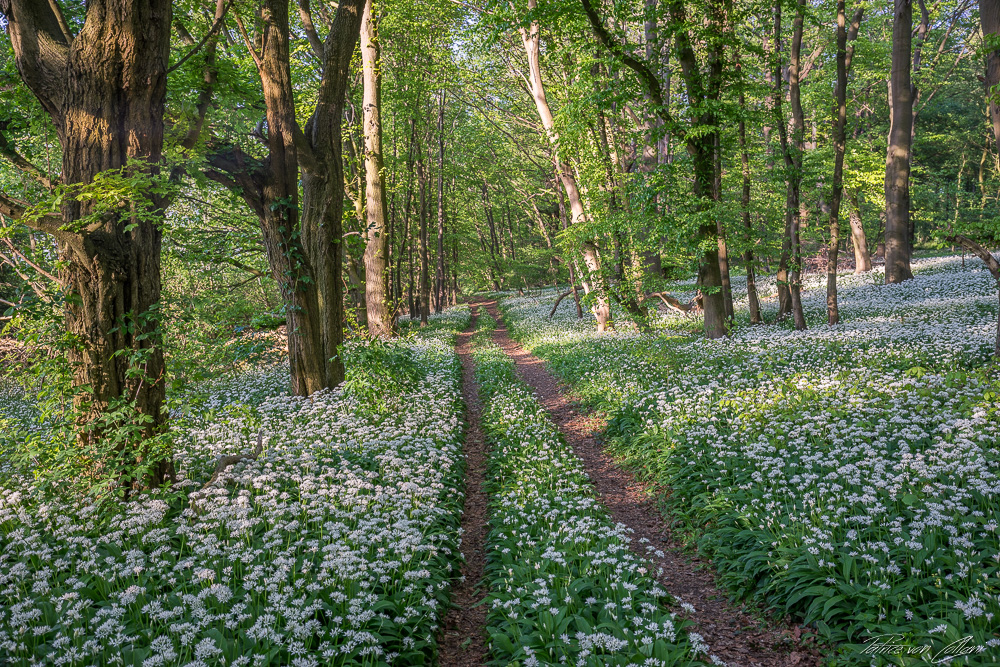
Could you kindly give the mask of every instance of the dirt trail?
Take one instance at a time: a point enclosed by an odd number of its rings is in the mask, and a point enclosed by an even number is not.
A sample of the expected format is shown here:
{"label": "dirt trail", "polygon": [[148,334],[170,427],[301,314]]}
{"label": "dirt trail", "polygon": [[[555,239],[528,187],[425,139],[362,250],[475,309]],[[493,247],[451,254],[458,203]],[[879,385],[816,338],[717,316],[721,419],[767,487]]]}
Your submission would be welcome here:
{"label": "dirt trail", "polygon": [[488,514],[487,497],[484,489],[487,453],[485,440],[480,421],[481,408],[471,352],[470,340],[475,330],[477,313],[474,308],[472,320],[466,331],[458,335],[456,351],[460,358],[463,370],[463,396],[466,406],[467,429],[465,435],[464,450],[466,462],[465,490],[466,494],[461,526],[463,530],[461,550],[466,559],[461,572],[463,579],[456,583],[452,592],[453,606],[446,615],[439,643],[439,664],[443,667],[463,667],[480,666],[486,663],[488,657],[485,643],[486,607],[480,604],[486,593],[479,587],[483,585]]}
{"label": "dirt trail", "polygon": [[519,376],[532,387],[571,447],[582,460],[603,504],[615,520],[633,530],[633,548],[639,555],[649,558],[639,540],[646,537],[664,556],[651,559],[663,572],[657,579],[680,602],[692,605],[695,611],[678,608],[677,613],[695,623],[689,631],[701,634],[710,648],[709,653],[718,657],[730,667],[808,667],[821,664],[819,652],[814,648],[801,646],[802,628],[790,624],[771,622],[768,628],[749,616],[745,609],[729,604],[727,593],[715,586],[710,563],[689,556],[672,537],[657,506],[654,492],[616,464],[604,451],[594,436],[606,426],[602,419],[579,411],[563,393],[556,379],[549,374],[542,361],[529,353],[510,338],[502,321],[495,300],[475,305],[484,307],[498,322],[493,339],[516,363]]}

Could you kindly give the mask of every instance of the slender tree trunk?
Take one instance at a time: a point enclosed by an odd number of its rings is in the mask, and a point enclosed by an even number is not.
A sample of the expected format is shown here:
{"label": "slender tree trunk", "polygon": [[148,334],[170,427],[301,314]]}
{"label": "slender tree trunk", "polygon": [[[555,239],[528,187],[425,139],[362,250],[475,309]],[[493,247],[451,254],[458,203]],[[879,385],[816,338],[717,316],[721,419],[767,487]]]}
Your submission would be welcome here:
{"label": "slender tree trunk", "polygon": [[805,0],[798,0],[797,10],[793,24],[793,39],[789,72],[789,90],[793,124],[793,136],[794,148],[790,168],[789,206],[791,214],[791,270],[789,276],[789,288],[793,318],[796,330],[804,330],[806,326],[801,300],[801,277],[802,265],[800,235],[801,218],[800,197],[803,158],[805,149],[804,140],[804,118],[801,102],[799,77],[801,72],[801,47],[805,9]]}
{"label": "slender tree trunk", "polygon": [[836,103],[833,126],[834,160],[834,170],[829,219],[829,233],[827,279],[827,295],[828,325],[832,326],[839,323],[839,314],[837,288],[837,271],[839,244],[839,216],[843,187],[843,165],[846,146],[846,98],[847,76],[847,34],[845,0],[837,0],[836,58],[837,78],[835,91]]}
{"label": "slender tree trunk", "polygon": [[[721,281],[725,315],[728,325],[732,327],[735,321],[730,272],[730,267],[724,222],[721,215],[715,215],[717,243],[719,257]],[[721,201],[722,191],[721,168],[721,134],[716,133],[714,139],[714,171],[713,198],[717,201]]]}
{"label": "slender tree trunk", "polygon": [[871,270],[872,266],[870,253],[868,247],[868,243],[864,229],[862,216],[857,192],[853,192],[849,198],[850,204],[849,216],[855,257],[855,273],[863,273]]}
{"label": "slender tree trunk", "polygon": [[[748,305],[751,324],[759,324],[763,322],[761,315],[755,277],[754,255],[751,244],[754,236],[750,212],[751,190],[751,173],[749,152],[747,145],[745,121],[741,116],[738,126],[738,133],[741,158],[742,178],[741,209],[742,222],[747,234],[747,249],[744,254],[747,275]],[[745,108],[745,95],[741,87],[739,99],[740,108]],[[737,59],[737,67],[741,66]]]}
{"label": "slender tree trunk", "polygon": [[774,48],[772,110],[775,117],[775,125],[778,131],[780,145],[785,167],[786,199],[784,230],[776,280],[778,292],[778,306],[777,319],[781,320],[792,312],[789,272],[789,264],[791,259],[792,211],[797,209],[797,202],[793,210],[793,194],[791,183],[792,160],[790,154],[786,123],[782,109],[783,87],[781,51],[782,43],[781,39],[782,31],[781,4],[779,0],[774,6]]}
{"label": "slender tree trunk", "polygon": [[[570,284],[577,313],[577,319],[583,319],[583,312],[579,294],[577,288],[577,283],[575,267],[575,262],[571,260],[566,263],[569,273]],[[558,189],[558,184],[557,182],[559,218],[561,222],[561,226],[564,231],[568,229],[570,223],[566,208],[564,193],[562,189]]]}
{"label": "slender tree trunk", "polygon": [[445,299],[445,283],[446,279],[445,266],[445,214],[444,181],[445,140],[444,135],[444,122],[446,98],[446,93],[442,89],[440,96],[437,127],[439,155],[437,191],[438,206],[437,211],[438,224],[437,229],[437,258],[435,287],[436,301],[435,312],[441,313]]}
{"label": "slender tree trunk", "polygon": [[381,92],[382,73],[377,19],[373,15],[373,0],[366,1],[361,28],[361,39],[366,188],[366,212],[367,226],[365,230],[366,246],[364,258],[367,323],[369,333],[373,336],[389,336],[394,333],[395,318],[391,317],[387,290],[388,264],[388,238],[386,232],[387,197],[384,182],[384,162],[382,149]]}
{"label": "slender tree trunk", "polygon": [[885,238],[886,246],[885,283],[896,283],[911,279],[909,234],[910,204],[909,184],[913,103],[911,79],[912,0],[894,0],[893,29],[890,83],[890,129],[888,141],[885,182],[886,216]]}
{"label": "slender tree trunk", "polygon": [[458,302],[459,289],[458,278],[458,238],[454,237],[452,241],[451,283],[451,300],[450,305],[455,306]]}
{"label": "slender tree trunk", "polygon": [[[571,213],[571,224],[580,224],[588,220],[572,167],[559,156],[559,142],[554,120],[547,100],[541,76],[540,61],[539,27],[537,22],[532,22],[529,28],[521,28],[521,35],[529,65],[529,77],[532,97],[544,129],[549,140],[553,144],[557,175],[565,190]],[[593,312],[597,321],[597,331],[602,332],[609,328],[611,314],[606,281],[601,270],[600,260],[594,240],[587,240],[582,243],[583,258],[588,272],[587,280],[594,285],[594,301]],[[528,5],[533,12],[537,7],[536,0],[529,0]]]}
{"label": "slender tree trunk", "polygon": [[430,311],[429,249],[428,219],[429,215],[428,188],[429,180],[422,152],[418,145],[417,160],[417,167],[419,210],[419,307],[421,326],[425,326],[428,322]]}

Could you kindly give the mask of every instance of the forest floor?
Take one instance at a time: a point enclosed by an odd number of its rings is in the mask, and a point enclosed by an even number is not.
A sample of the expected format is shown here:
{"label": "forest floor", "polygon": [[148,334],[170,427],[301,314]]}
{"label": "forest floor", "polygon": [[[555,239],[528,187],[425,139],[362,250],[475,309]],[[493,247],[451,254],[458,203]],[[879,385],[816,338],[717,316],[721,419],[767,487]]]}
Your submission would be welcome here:
{"label": "forest floor", "polygon": [[[519,376],[531,386],[570,446],[583,461],[601,502],[615,520],[631,530],[633,552],[645,558],[638,546],[644,537],[657,548],[652,562],[659,570],[657,579],[677,601],[677,614],[693,623],[689,630],[702,636],[710,649],[730,667],[804,667],[820,664],[821,656],[815,646],[807,645],[811,633],[785,620],[760,620],[761,612],[729,604],[726,592],[714,585],[711,564],[692,556],[672,535],[657,504],[657,492],[617,465],[603,450],[595,435],[604,429],[604,420],[585,411],[578,410],[540,360],[511,339],[499,313],[496,301],[470,303],[474,318],[478,308],[485,308],[497,322],[492,341],[514,360]],[[458,345],[464,368],[468,360],[465,353],[468,339],[463,337]],[[442,661],[443,665],[465,665],[473,663],[461,661],[450,662]],[[478,518],[478,505],[472,505],[473,519]],[[471,444],[470,449],[482,448],[480,444]]]}
{"label": "forest floor", "polygon": [[464,451],[466,465],[464,510],[462,517],[462,538],[461,549],[464,559],[461,579],[452,591],[452,606],[444,620],[444,627],[439,644],[439,664],[443,667],[469,667],[486,664],[488,656],[485,641],[486,614],[484,582],[485,546],[488,529],[488,498],[484,487],[485,481],[487,454],[486,442],[480,420],[482,408],[475,378],[471,344],[471,339],[476,330],[477,313],[473,311],[469,327],[457,336],[456,351],[462,363],[462,392],[466,410],[466,427]]}

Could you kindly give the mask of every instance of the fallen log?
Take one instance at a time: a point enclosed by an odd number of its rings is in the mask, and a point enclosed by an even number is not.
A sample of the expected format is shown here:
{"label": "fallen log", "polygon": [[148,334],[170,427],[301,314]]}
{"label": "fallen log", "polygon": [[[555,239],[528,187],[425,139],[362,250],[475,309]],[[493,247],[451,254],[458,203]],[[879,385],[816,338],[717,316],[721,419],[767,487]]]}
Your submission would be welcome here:
{"label": "fallen log", "polygon": [[658,298],[670,309],[688,316],[695,312],[700,312],[703,308],[703,296],[699,290],[693,299],[687,303],[682,302],[671,294],[664,292],[649,293],[643,296],[643,301],[653,298]]}
{"label": "fallen log", "polygon": [[225,455],[220,457],[217,462],[216,468],[211,478],[202,488],[203,491],[215,483],[223,472],[229,467],[243,461],[254,461],[258,459],[262,452],[263,442],[263,430],[258,432],[257,442],[255,450],[253,454],[233,455]]}
{"label": "fallen log", "polygon": [[554,315],[559,305],[564,298],[572,294],[576,290],[581,289],[581,287],[574,287],[569,290],[565,292],[558,296],[548,316],[548,319],[551,319]]}

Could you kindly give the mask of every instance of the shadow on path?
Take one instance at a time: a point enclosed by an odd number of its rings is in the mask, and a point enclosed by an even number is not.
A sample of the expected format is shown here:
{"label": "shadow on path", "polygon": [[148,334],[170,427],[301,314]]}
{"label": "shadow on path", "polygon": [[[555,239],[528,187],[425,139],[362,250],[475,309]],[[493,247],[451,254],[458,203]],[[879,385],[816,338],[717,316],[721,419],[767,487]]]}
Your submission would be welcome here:
{"label": "shadow on path", "polygon": [[[538,398],[584,465],[602,504],[615,520],[632,530],[632,548],[639,556],[651,560],[659,570],[657,579],[678,602],[693,606],[694,610],[675,609],[678,615],[694,622],[689,631],[700,634],[709,646],[709,654],[717,656],[730,667],[809,667],[821,664],[816,648],[801,646],[802,627],[783,623],[778,627],[763,627],[743,610],[729,603],[727,593],[714,585],[711,563],[686,555],[682,546],[673,540],[657,505],[655,491],[618,466],[603,450],[595,436],[607,425],[603,419],[577,410],[542,362],[511,339],[502,321],[495,300],[472,305],[485,308],[498,322],[492,340],[515,361],[519,376],[534,389]],[[639,542],[644,538],[658,550],[653,554],[645,553],[645,545]]]}

